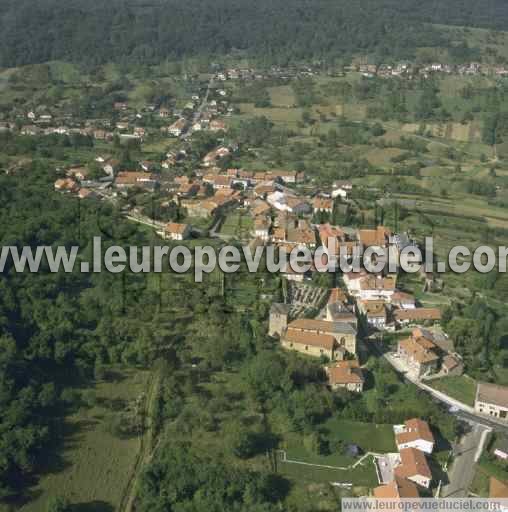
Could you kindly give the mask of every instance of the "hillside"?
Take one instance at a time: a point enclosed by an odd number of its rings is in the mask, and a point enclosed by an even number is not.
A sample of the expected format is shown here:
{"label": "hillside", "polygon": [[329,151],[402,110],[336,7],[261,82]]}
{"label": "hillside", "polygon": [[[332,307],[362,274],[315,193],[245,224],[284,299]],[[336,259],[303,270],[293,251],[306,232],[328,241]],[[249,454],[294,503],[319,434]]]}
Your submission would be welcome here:
{"label": "hillside", "polygon": [[222,0],[211,2],[204,0],[143,2],[118,0],[93,2],[45,0],[1,0],[0,6],[0,66],[9,67],[58,59],[78,61],[94,64],[126,58],[139,62],[152,62],[192,55],[215,55],[240,50],[269,62],[285,63],[299,59],[347,59],[356,53],[372,53],[382,57],[402,58],[411,56],[417,47],[448,46],[453,45],[446,32],[430,27],[428,22],[494,28],[505,28],[508,20],[508,6],[501,0],[489,0],[480,4],[471,0],[452,0],[445,2],[406,0],[361,0],[357,2],[318,0],[261,0],[257,2]]}

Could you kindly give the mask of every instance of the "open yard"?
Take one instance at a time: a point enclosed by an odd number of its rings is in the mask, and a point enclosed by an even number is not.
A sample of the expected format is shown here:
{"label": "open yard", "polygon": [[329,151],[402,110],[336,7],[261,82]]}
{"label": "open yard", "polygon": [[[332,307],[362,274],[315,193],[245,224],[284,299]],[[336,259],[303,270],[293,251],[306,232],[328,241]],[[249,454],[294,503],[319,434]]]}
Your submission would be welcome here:
{"label": "open yard", "polygon": [[468,405],[473,406],[476,392],[476,381],[465,375],[460,376],[453,376],[429,381],[428,384],[435,389],[444,393]]}

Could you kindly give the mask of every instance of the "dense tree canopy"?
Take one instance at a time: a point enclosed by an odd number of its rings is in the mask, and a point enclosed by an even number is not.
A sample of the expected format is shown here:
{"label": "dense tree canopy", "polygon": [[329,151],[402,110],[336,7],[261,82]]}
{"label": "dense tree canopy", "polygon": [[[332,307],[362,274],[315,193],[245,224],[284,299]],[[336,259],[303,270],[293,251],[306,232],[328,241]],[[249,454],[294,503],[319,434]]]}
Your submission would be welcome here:
{"label": "dense tree canopy", "polygon": [[508,17],[508,5],[502,0],[490,0],[479,3],[472,0],[427,1],[411,0],[364,0],[353,2],[342,0],[331,2],[324,0],[271,0],[249,1],[167,0],[147,3],[136,0],[129,1],[121,0],[87,2],[80,0],[1,0],[0,5],[0,66],[10,66],[59,59],[79,61],[93,64],[125,58],[143,63],[191,55],[212,55],[244,49],[268,62],[315,58],[343,58],[355,52],[369,52],[392,57],[408,55],[417,46],[432,46],[443,44],[443,36],[424,22],[505,28]]}

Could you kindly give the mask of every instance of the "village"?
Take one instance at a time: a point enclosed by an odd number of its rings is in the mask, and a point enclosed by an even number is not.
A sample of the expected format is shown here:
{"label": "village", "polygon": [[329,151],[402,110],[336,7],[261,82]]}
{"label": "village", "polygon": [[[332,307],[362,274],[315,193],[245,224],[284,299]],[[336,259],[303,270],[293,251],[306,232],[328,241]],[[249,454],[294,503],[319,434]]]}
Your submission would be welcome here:
{"label": "village", "polygon": [[[258,151],[240,143],[231,127],[231,118],[239,112],[228,86],[231,82],[302,79],[316,75],[320,70],[310,66],[295,69],[272,68],[263,72],[248,68],[215,69],[205,85],[202,80],[180,108],[170,104],[147,104],[138,109],[126,101],[113,102],[111,118],[85,119],[61,113],[57,107],[44,107],[17,114],[13,120],[0,122],[0,130],[27,137],[59,136],[93,141],[94,160],[57,168],[54,191],[82,201],[97,201],[120,206],[125,219],[143,225],[167,242],[193,243],[212,239],[220,243],[237,242],[254,248],[258,246],[281,248],[288,254],[294,249],[335,250],[337,258],[343,249],[348,255],[376,246],[398,257],[403,249],[419,244],[411,232],[392,230],[379,221],[368,228],[336,222],[337,214],[354,204],[358,197],[357,183],[345,178],[318,182],[310,172],[286,167],[246,168],[232,165],[239,156]],[[387,362],[404,380],[417,386],[453,413],[469,415],[490,429],[508,422],[508,387],[481,382],[477,383],[474,405],[463,403],[432,386],[434,382],[464,376],[464,360],[441,324],[443,309],[421,302],[420,291],[439,294],[442,286],[439,274],[422,271],[416,276],[417,288],[409,289],[399,273],[348,272],[331,274],[327,280],[319,277],[327,272],[324,263],[299,274],[289,267],[282,275],[283,300],[271,303],[268,320],[268,334],[282,349],[320,361],[328,387],[332,391],[361,395],[368,385],[371,370],[366,362],[370,354]],[[364,463],[374,464],[378,485],[371,490],[375,497],[398,498],[441,495],[446,484],[446,463],[434,456],[436,426],[416,416],[392,427],[397,452],[369,453]],[[410,80],[441,75],[505,77],[508,73],[505,67],[473,63],[457,66],[437,63],[419,66],[407,63],[374,65],[359,63],[343,71],[360,74],[363,80],[378,78]],[[152,144],[165,150],[153,151],[154,158],[134,160],[141,147]],[[482,430],[475,434],[481,452],[487,442]],[[451,474],[447,485],[452,488],[463,476]],[[204,139],[206,151],[195,151]],[[119,152],[127,155],[123,163],[118,156]],[[500,461],[508,457],[501,449]]]}
{"label": "village", "polygon": [[[111,201],[130,193],[149,194],[162,190],[170,203],[199,225],[173,221],[166,223],[153,219],[138,209],[128,210],[128,219],[152,226],[162,239],[182,242],[203,237],[215,237],[224,241],[236,240],[253,246],[272,245],[288,252],[295,248],[335,247],[338,252],[345,247],[351,255],[356,248],[380,247],[398,254],[406,247],[417,243],[406,233],[394,233],[383,225],[364,230],[330,224],[334,210],[348,202],[355,188],[349,180],[335,180],[328,188],[314,187],[304,172],[280,169],[252,171],[227,167],[228,158],[238,150],[234,143],[219,145],[206,154],[192,176],[178,175],[178,162],[186,158],[186,150],[168,153],[161,167],[175,170],[172,179],[164,178],[152,169],[153,162],[140,162],[137,170],[118,169],[113,161],[102,155],[96,159],[107,176],[96,181],[89,179],[86,167],[71,167],[54,183],[55,191],[76,195],[81,199],[93,197]],[[313,266],[307,273],[296,273],[289,268],[283,275],[286,302],[271,304],[268,334],[279,340],[281,348],[321,360],[329,388],[359,394],[363,392],[369,370],[361,363],[367,351],[378,352],[401,374],[413,382],[425,384],[437,378],[461,376],[464,370],[463,360],[440,325],[441,313],[439,308],[422,307],[414,295],[397,287],[398,274],[351,272],[334,277],[335,285],[329,289],[314,285],[313,278],[325,269]],[[372,454],[379,486],[373,489],[373,496],[385,498],[408,498],[440,494],[442,481],[432,468],[436,464],[430,460],[435,442],[431,425],[419,418],[408,418],[403,425],[394,425],[394,433],[398,453]],[[480,383],[474,408],[463,406],[477,415],[508,421],[508,389]],[[422,288],[438,287],[436,275],[422,272],[420,276]],[[175,137],[181,137],[189,125],[180,119],[167,130]],[[220,131],[225,138],[226,125],[222,121],[211,120],[206,129]],[[385,333],[398,333],[397,341],[386,349],[382,340]],[[232,230],[222,231],[231,216],[240,223]],[[453,399],[445,397],[443,403],[455,408]]]}

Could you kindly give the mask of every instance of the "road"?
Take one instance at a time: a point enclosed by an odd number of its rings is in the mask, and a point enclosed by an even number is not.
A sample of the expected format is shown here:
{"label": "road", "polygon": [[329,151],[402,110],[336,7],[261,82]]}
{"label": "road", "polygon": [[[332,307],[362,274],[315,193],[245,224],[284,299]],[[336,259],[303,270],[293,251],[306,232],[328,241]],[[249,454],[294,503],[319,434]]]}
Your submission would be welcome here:
{"label": "road", "polygon": [[389,352],[384,353],[376,346],[376,351],[386,359],[398,373],[402,374],[406,380],[412,383],[429,394],[435,399],[446,405],[448,409],[453,408],[450,412],[459,418],[466,421],[471,422],[500,431],[508,432],[508,425],[501,420],[487,417],[476,412],[473,407],[467,405],[457,400],[446,394],[436,390],[421,381],[409,372],[399,359]]}
{"label": "road", "polygon": [[454,448],[454,458],[451,469],[448,472],[449,483],[442,488],[441,497],[445,498],[450,497],[456,498],[468,496],[468,491],[473,480],[475,472],[475,464],[481,454],[486,437],[486,435],[491,429],[473,422],[471,431],[462,437],[459,443]]}
{"label": "road", "polygon": [[203,110],[206,108],[210,91],[213,86],[214,82],[214,77],[212,76],[208,84],[205,95],[199,107],[194,113],[192,122],[189,125],[180,136],[181,140],[187,140],[192,134],[192,126],[196,123],[200,121]]}

